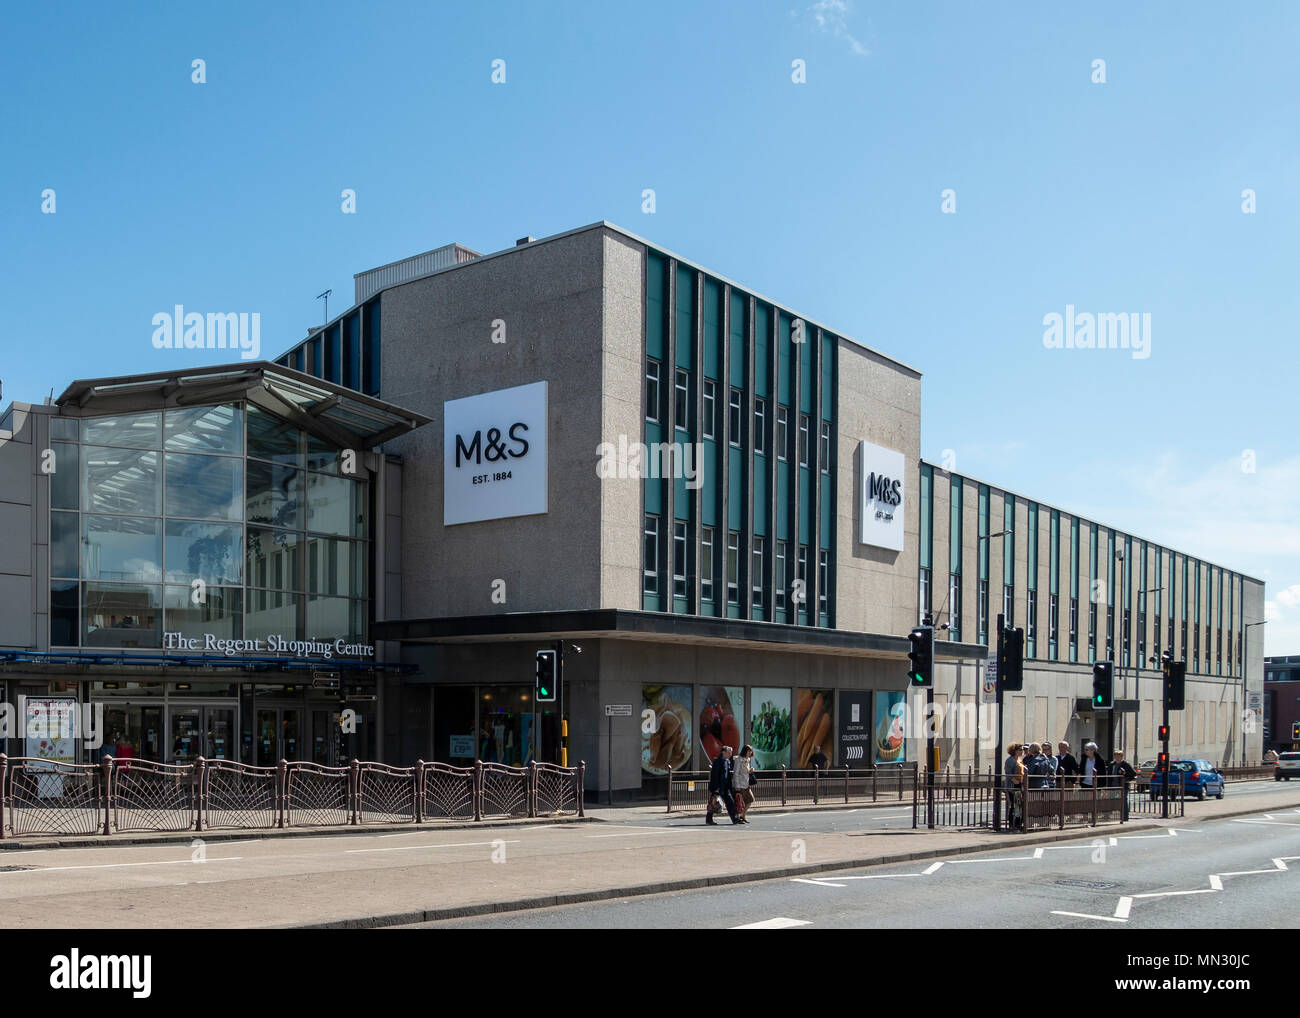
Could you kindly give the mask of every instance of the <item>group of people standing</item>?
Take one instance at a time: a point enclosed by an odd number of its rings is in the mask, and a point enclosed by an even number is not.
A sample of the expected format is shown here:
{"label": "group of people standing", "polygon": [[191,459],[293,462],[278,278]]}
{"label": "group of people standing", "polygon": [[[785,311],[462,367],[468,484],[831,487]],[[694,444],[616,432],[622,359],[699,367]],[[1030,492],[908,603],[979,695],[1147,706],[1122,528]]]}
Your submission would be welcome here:
{"label": "group of people standing", "polygon": [[755,798],[753,788],[757,780],[753,748],[746,744],[737,756],[733,756],[734,750],[732,746],[725,746],[711,764],[705,824],[715,825],[714,817],[719,805],[726,811],[733,824],[748,824],[745,814]]}
{"label": "group of people standing", "polygon": [[1069,743],[1062,741],[1057,744],[1057,755],[1050,755],[1051,742],[1025,744],[1013,743],[1008,746],[1008,754],[1003,766],[1003,786],[1007,794],[1010,815],[1014,822],[1020,822],[1019,796],[1020,790],[1065,787],[1086,789],[1122,785],[1125,793],[1122,797],[1124,818],[1128,812],[1127,793],[1128,785],[1136,776],[1136,772],[1121,750],[1115,750],[1111,764],[1104,761],[1095,742],[1085,742],[1083,759],[1077,759],[1071,754]]}

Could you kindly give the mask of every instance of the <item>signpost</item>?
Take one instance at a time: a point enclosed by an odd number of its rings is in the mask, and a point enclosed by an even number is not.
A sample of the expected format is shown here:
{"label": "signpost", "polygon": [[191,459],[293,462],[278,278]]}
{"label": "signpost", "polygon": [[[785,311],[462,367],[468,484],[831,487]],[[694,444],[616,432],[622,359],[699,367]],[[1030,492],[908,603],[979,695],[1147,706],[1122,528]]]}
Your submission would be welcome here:
{"label": "signpost", "polygon": [[628,704],[604,704],[604,711],[607,718],[607,790],[609,806],[613,804],[612,772],[612,730],[614,717],[633,717],[633,704]]}

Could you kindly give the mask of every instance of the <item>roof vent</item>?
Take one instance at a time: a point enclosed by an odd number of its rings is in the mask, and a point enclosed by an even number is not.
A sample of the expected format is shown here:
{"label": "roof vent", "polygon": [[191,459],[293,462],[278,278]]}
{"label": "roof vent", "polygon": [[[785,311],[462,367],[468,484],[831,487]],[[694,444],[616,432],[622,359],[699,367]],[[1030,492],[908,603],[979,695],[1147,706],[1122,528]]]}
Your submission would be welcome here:
{"label": "roof vent", "polygon": [[516,242],[516,246],[523,246],[533,242],[537,239],[530,235],[518,239]]}

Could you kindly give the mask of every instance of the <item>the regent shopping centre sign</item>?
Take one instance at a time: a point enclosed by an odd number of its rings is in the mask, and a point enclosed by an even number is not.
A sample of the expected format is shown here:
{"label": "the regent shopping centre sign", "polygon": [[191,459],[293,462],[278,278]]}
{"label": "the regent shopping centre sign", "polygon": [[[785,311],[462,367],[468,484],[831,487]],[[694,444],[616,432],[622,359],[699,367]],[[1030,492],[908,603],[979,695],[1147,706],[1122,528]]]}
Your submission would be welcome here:
{"label": "the regent shopping centre sign", "polygon": [[238,654],[267,654],[295,658],[320,657],[326,659],[338,657],[374,658],[374,645],[350,643],[342,638],[332,640],[291,640],[279,635],[270,635],[264,638],[225,638],[209,633],[191,637],[181,632],[166,632],[164,636],[164,650],[172,650],[219,653],[232,657]]}

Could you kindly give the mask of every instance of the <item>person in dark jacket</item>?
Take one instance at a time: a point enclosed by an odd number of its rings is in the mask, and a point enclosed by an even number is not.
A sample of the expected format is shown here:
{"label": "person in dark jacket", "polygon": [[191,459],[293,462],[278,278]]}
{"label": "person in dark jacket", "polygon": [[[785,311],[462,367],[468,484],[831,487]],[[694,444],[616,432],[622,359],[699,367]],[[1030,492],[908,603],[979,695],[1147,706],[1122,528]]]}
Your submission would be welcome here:
{"label": "person in dark jacket", "polygon": [[1079,773],[1079,765],[1077,760],[1070,752],[1069,742],[1062,741],[1058,743],[1057,766],[1058,776],[1063,779],[1063,783],[1067,786],[1073,785]]}
{"label": "person in dark jacket", "polygon": [[1129,812],[1128,799],[1130,784],[1136,777],[1136,770],[1127,762],[1123,751],[1116,750],[1113,755],[1113,762],[1110,769],[1110,773],[1113,777],[1122,787],[1122,821],[1127,821]]}
{"label": "person in dark jacket", "polygon": [[736,811],[732,790],[732,777],[733,763],[731,759],[733,748],[725,745],[712,763],[708,791],[708,804],[706,810],[706,824],[714,825],[714,807],[716,799],[720,798],[733,824],[739,823]]}
{"label": "person in dark jacket", "polygon": [[1104,779],[1107,774],[1107,767],[1106,763],[1099,753],[1097,745],[1091,741],[1084,745],[1084,757],[1079,766],[1079,782],[1081,787],[1089,789],[1104,787],[1106,783]]}

